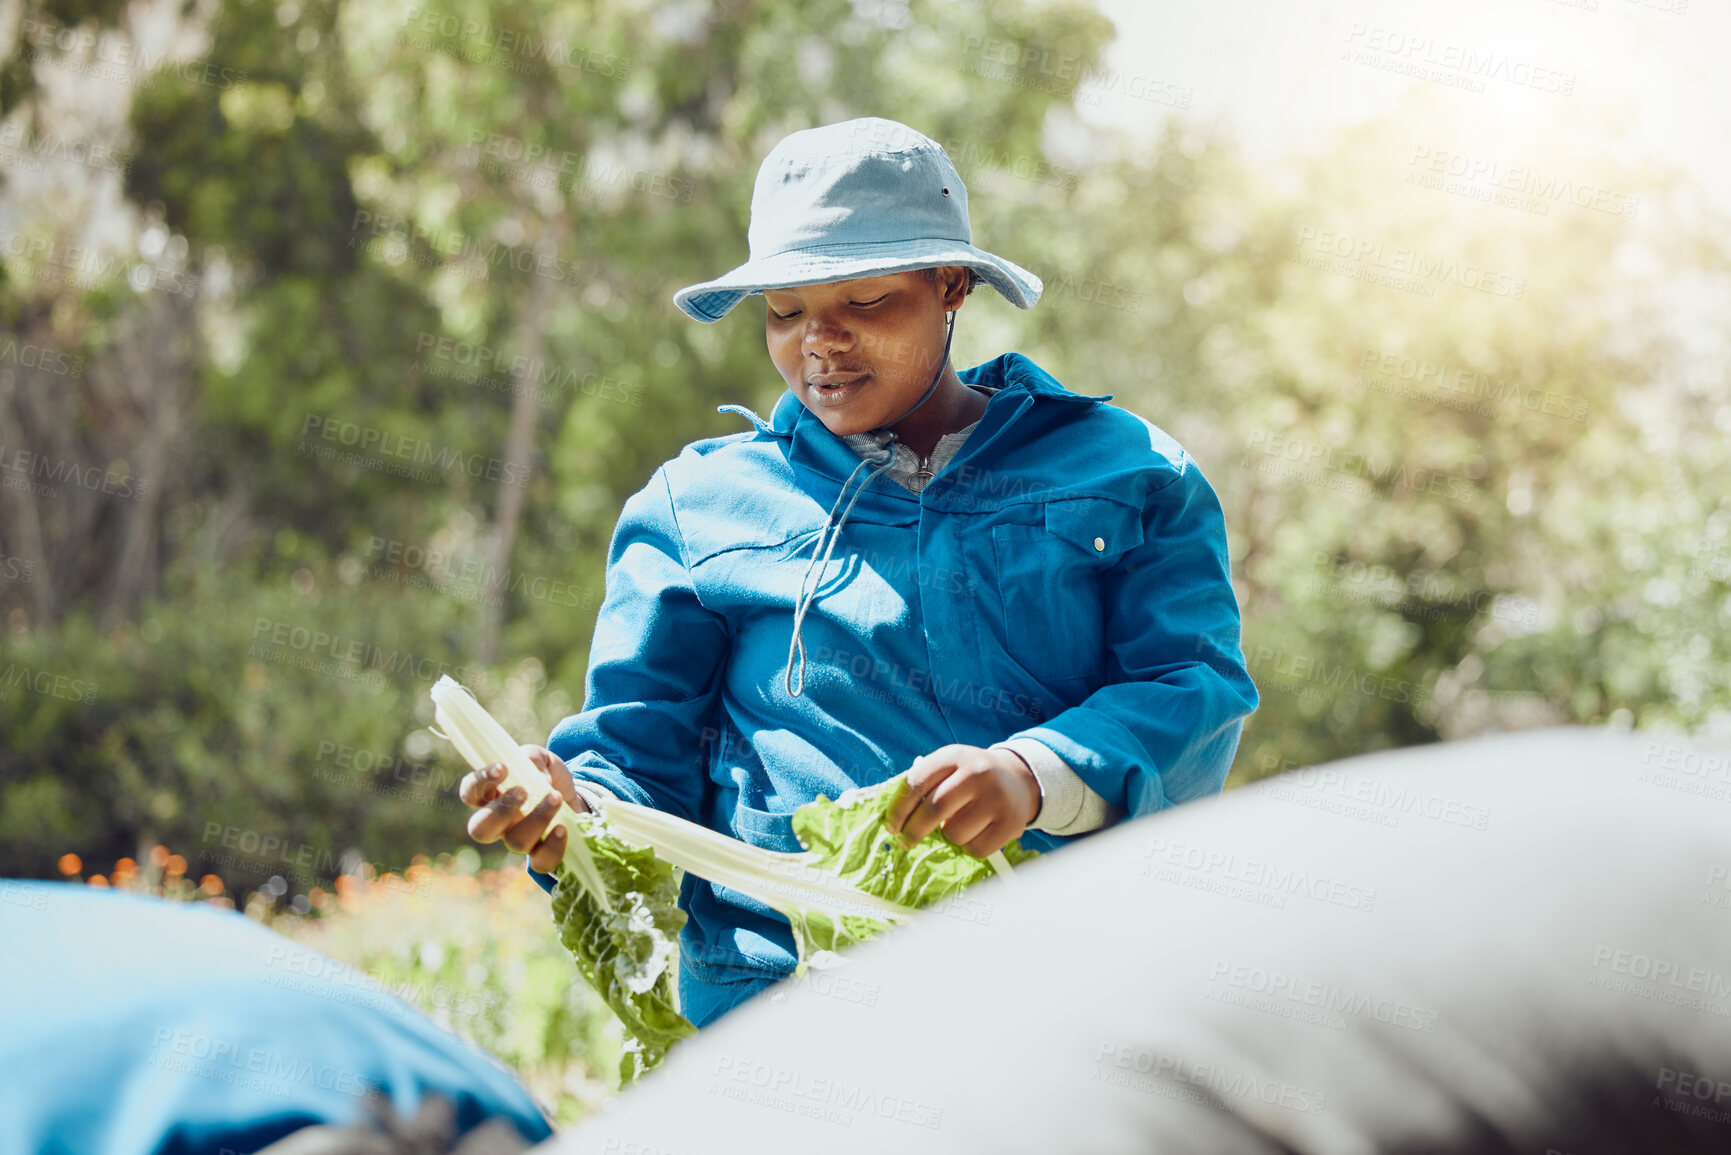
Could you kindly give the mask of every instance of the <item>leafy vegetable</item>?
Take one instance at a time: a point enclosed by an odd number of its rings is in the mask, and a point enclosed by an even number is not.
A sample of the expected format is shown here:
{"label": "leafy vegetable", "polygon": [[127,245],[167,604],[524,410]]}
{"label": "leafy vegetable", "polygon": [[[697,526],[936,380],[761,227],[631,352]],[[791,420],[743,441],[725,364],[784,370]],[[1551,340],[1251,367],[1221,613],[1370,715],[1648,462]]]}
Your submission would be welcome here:
{"label": "leafy vegetable", "polygon": [[822,869],[813,854],[773,852],[664,813],[627,802],[605,801],[605,813],[621,837],[655,849],[660,856],[682,869],[761,901],[786,916],[793,928],[798,954],[796,973],[802,973],[809,964],[829,965],[831,951],[912,919],[914,908],[861,888],[832,870]]}
{"label": "leafy vegetable", "polygon": [[593,889],[576,871],[561,868],[554,888],[551,909],[563,943],[573,956],[581,974],[619,1017],[627,1036],[621,1061],[620,1080],[624,1086],[661,1062],[670,1046],[696,1029],[677,1009],[672,963],[677,936],[687,917],[677,906],[678,887],[672,868],[649,849],[630,845],[607,832],[605,819],[583,816],[576,820],[592,867],[602,886]]}
{"label": "leafy vegetable", "polygon": [[[927,907],[995,874],[1009,875],[1010,866],[1038,856],[1013,841],[988,859],[975,858],[935,832],[908,848],[885,828],[884,819],[907,783],[904,775],[873,786],[848,790],[833,802],[824,796],[794,810],[793,830],[807,850],[809,867],[851,882],[859,891],[914,910]],[[884,927],[853,918],[836,919],[820,908],[809,908],[790,918],[803,951],[836,951],[881,931]]]}
{"label": "leafy vegetable", "polygon": [[914,909],[923,908],[996,874],[1009,874],[1009,867],[1039,856],[1013,840],[999,852],[985,859],[974,857],[935,832],[908,849],[885,829],[884,819],[906,785],[906,777],[900,776],[873,786],[848,790],[833,802],[824,796],[795,810],[792,826],[814,867],[837,874],[865,893]]}
{"label": "leafy vegetable", "polygon": [[[585,815],[562,803],[555,822],[569,833],[564,859],[557,869],[552,908],[564,944],[572,953],[580,972],[620,1019],[627,1035],[621,1062],[621,1084],[628,1084],[659,1063],[672,1043],[696,1030],[678,1011],[673,968],[676,938],[687,917],[677,906],[678,890],[671,867],[648,848],[620,839],[603,816]],[[501,762],[506,770],[505,789],[521,785],[527,796],[522,812],[526,812],[555,790],[546,776],[538,772],[508,733],[460,684],[446,676],[432,690],[437,724],[474,769]]]}
{"label": "leafy vegetable", "polygon": [[[789,918],[798,950],[796,973],[837,962],[835,952],[913,918],[917,911],[1037,855],[1013,842],[987,859],[976,859],[935,832],[907,849],[884,828],[884,819],[907,780],[900,776],[878,785],[846,791],[833,802],[823,796],[793,812],[792,827],[807,850],[792,854],[774,852],[653,809],[620,800],[604,801],[600,815],[580,814],[563,802],[555,820],[570,836],[554,889],[553,914],[582,974],[620,1018],[628,1037],[621,1069],[622,1084],[631,1082],[659,1063],[673,1044],[696,1029],[678,1012],[672,970],[676,938],[687,917],[677,907],[676,867],[763,902]],[[456,681],[443,676],[433,689],[437,723],[472,767],[498,763],[506,767],[505,787],[522,786],[525,813],[554,789],[505,731]]]}

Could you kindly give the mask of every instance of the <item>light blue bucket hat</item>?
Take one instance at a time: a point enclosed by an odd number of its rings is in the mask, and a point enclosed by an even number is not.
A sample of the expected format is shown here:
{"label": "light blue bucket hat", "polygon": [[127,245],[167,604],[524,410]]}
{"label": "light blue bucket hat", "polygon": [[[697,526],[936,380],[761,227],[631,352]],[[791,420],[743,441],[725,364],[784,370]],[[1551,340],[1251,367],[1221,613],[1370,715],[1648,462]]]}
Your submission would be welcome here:
{"label": "light blue bucket hat", "polygon": [[966,187],[941,145],[902,123],[880,118],[862,118],[792,133],[776,145],[759,168],[751,205],[748,261],[718,279],[686,287],[674,294],[674,304],[691,317],[706,324],[718,321],[747,296],[763,291],[943,266],[967,266],[1019,308],[1032,308],[1044,286],[1036,275],[972,244]]}

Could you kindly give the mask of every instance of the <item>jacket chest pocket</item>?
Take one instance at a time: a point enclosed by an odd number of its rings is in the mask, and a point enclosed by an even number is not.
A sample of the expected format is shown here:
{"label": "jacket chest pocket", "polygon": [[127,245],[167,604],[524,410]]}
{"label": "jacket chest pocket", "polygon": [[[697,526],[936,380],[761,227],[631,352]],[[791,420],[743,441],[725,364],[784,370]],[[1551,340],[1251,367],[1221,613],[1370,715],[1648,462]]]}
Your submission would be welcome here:
{"label": "jacket chest pocket", "polygon": [[1143,540],[1140,513],[1134,507],[1105,498],[1056,499],[1039,507],[1038,524],[998,524],[991,531],[997,574],[1002,635],[1007,653],[1032,674],[1048,680],[1076,679],[1099,674],[1105,666],[1104,607],[1100,576]]}

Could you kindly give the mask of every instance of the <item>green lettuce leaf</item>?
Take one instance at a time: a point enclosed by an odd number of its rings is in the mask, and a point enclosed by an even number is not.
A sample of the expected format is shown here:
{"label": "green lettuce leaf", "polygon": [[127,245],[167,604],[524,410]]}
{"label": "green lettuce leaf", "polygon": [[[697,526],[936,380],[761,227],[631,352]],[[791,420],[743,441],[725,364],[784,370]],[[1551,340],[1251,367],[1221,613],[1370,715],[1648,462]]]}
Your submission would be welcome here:
{"label": "green lettuce leaf", "polygon": [[552,893],[552,912],[563,943],[572,954],[580,973],[620,1019],[627,1037],[620,1065],[621,1086],[628,1085],[661,1062],[669,1048],[696,1029],[677,1009],[675,979],[676,941],[687,916],[677,907],[678,887],[672,867],[650,850],[626,843],[607,831],[605,820],[585,815],[567,824],[571,838]]}
{"label": "green lettuce leaf", "polygon": [[[832,801],[823,795],[795,810],[791,826],[808,853],[807,865],[839,876],[868,894],[915,909],[928,907],[996,874],[990,860],[973,857],[935,831],[909,849],[884,827],[885,818],[906,785],[906,776],[898,776],[875,786],[848,790]],[[890,922],[868,914],[835,916],[809,907],[790,916],[803,964],[808,958],[821,959],[819,952],[837,951],[889,928]],[[1000,852],[1011,867],[1039,856],[1037,851],[1025,850],[1014,840]]]}

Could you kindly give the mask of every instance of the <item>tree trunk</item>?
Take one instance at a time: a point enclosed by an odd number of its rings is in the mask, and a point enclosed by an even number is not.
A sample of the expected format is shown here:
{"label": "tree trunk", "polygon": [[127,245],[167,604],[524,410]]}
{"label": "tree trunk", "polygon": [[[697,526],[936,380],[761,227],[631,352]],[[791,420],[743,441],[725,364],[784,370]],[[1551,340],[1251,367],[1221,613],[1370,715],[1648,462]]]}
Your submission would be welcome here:
{"label": "tree trunk", "polygon": [[[488,544],[478,646],[478,660],[491,666],[499,661],[510,561],[526,500],[540,399],[534,379],[545,356],[545,322],[552,305],[557,283],[548,276],[533,275],[526,308],[519,330],[517,350],[527,368],[525,378],[517,381],[513,394],[511,418],[503,453],[503,477],[517,481],[501,485]],[[557,249],[567,235],[562,215],[544,234],[543,243]]]}
{"label": "tree trunk", "polygon": [[168,473],[177,454],[183,427],[185,384],[194,375],[195,304],[178,296],[158,302],[135,318],[123,363],[113,366],[103,382],[116,408],[127,407],[133,419],[133,436],[122,450],[130,461],[136,489],[130,506],[123,506],[124,525],[106,600],[109,617],[130,617],[154,584],[158,569],[158,524]]}
{"label": "tree trunk", "polygon": [[[32,625],[42,627],[52,623],[56,610],[54,591],[56,586],[55,575],[50,572],[50,562],[35,493],[28,489],[8,487],[0,490],[0,511],[5,515],[0,521],[6,527],[0,537],[7,551],[18,555],[30,577],[25,583],[34,619]],[[0,389],[0,451],[14,456],[24,448],[24,436],[12,412],[12,389]]]}

